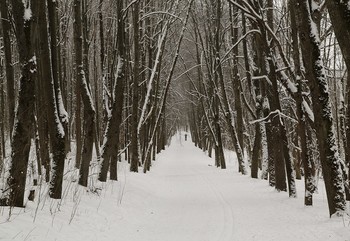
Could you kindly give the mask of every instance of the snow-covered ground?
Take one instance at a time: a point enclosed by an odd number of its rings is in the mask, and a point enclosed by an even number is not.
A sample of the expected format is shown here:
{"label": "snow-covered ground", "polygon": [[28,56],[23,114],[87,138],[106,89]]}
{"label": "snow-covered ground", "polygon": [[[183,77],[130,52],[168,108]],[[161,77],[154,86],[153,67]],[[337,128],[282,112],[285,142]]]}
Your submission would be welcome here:
{"label": "snow-covered ground", "polygon": [[41,191],[42,195],[33,202],[28,202],[26,209],[0,207],[0,240],[50,240],[75,241],[79,240],[166,241],[265,241],[301,240],[314,241],[350,241],[350,220],[346,218],[329,219],[324,187],[320,181],[319,193],[314,196],[314,207],[303,206],[303,182],[298,180],[298,198],[294,199],[288,198],[288,193],[278,193],[263,180],[255,180],[237,173],[237,168],[233,153],[227,153],[228,161],[228,169],[222,170],[213,166],[214,160],[209,158],[189,141],[184,141],[184,133],[180,133],[173,138],[169,148],[161,153],[149,173],[130,173],[126,164],[119,165],[119,181],[104,183],[101,190],[101,183],[91,183],[92,189],[84,189],[69,181],[70,177],[66,177],[64,199],[60,201],[47,199],[47,189],[43,186]]}

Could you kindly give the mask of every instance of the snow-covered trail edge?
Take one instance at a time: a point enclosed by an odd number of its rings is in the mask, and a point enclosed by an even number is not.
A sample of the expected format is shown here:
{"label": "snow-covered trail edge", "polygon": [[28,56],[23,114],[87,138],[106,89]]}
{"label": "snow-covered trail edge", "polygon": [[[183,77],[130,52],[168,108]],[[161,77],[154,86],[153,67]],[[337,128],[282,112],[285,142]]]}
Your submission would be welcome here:
{"label": "snow-covered trail edge", "polygon": [[[349,220],[328,218],[327,204],[323,186],[319,187],[319,193],[314,196],[315,207],[303,207],[303,182],[297,182],[299,199],[289,199],[287,193],[277,193],[262,180],[255,180],[237,173],[237,163],[232,153],[227,153],[228,169],[222,170],[213,166],[214,161],[194,146],[190,140],[184,142],[184,133],[178,133],[173,139],[169,148],[161,153],[149,173],[130,173],[125,162],[119,165],[119,181],[106,183],[98,195],[78,186],[74,183],[66,183],[67,194],[62,202],[48,199],[44,194],[40,201],[28,202],[26,209],[12,209],[9,221],[7,221],[9,209],[1,207],[0,212],[0,240],[74,240],[173,241],[248,241],[252,240],[263,241],[299,240],[316,241],[328,240],[333,241],[350,241],[350,233]],[[94,187],[101,185],[95,183]]]}

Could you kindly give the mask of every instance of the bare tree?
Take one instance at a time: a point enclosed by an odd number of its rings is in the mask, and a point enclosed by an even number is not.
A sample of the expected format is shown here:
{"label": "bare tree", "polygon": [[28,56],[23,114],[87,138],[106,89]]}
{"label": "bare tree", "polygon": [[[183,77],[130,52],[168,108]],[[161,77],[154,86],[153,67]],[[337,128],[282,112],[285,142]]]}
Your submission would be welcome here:
{"label": "bare tree", "polygon": [[113,93],[115,97],[112,104],[111,111],[107,124],[104,137],[101,155],[99,158],[100,159],[101,169],[99,175],[99,181],[105,182],[107,179],[108,169],[110,169],[110,180],[117,180],[117,163],[118,149],[120,129],[120,125],[122,121],[122,112],[124,97],[125,75],[126,63],[126,55],[125,42],[125,33],[123,15],[123,1],[118,1],[116,10],[118,19],[117,26],[117,43],[116,41],[117,57],[118,62],[117,65],[116,78],[116,82],[113,89]]}
{"label": "bare tree", "polygon": [[[337,0],[332,1],[326,0],[326,4],[331,19],[334,32],[342,52],[343,57],[347,68],[347,72],[346,95],[348,96],[347,101],[346,122],[345,133],[346,131],[345,152],[345,161],[349,168],[350,162],[350,97],[350,76],[349,72],[350,66],[350,48],[348,44],[348,40],[350,36],[350,12],[349,8],[350,0],[343,1]],[[350,172],[348,172],[348,179],[346,184],[347,188],[348,200],[350,197],[349,192]]]}
{"label": "bare tree", "polygon": [[138,95],[139,97],[139,81],[140,73],[139,69],[140,59],[139,27],[139,4],[140,3],[136,2],[133,7],[132,13],[133,17],[134,31],[134,60],[133,83],[133,87],[132,112],[131,135],[132,133],[131,142],[131,156],[130,171],[138,172],[139,158],[139,139],[137,127],[138,125],[138,111],[139,103],[138,105],[139,100]]}
{"label": "bare tree", "polygon": [[8,13],[9,9],[8,8],[8,0],[4,0],[0,2],[0,7],[2,23],[3,40],[4,46],[5,58],[5,62],[7,82],[7,99],[9,115],[9,121],[10,135],[12,134],[13,124],[14,124],[15,110],[15,90],[14,71],[12,61],[12,53],[10,35],[11,37],[11,26],[10,19]]}
{"label": "bare tree", "polygon": [[85,75],[83,58],[82,19],[82,0],[74,0],[74,15],[75,19],[74,26],[74,33],[75,57],[77,76],[77,80],[79,85],[81,97],[84,105],[84,135],[82,151],[81,153],[77,153],[77,155],[81,155],[81,165],[79,171],[79,185],[87,186],[88,175],[89,171],[89,167],[92,157],[92,152],[94,139],[95,117],[95,110],[89,86],[86,80]]}
{"label": "bare tree", "polygon": [[52,70],[56,69],[52,65],[52,56],[50,50],[49,35],[47,27],[48,26],[47,13],[47,5],[45,0],[38,1],[39,9],[38,14],[39,32],[40,40],[38,58],[38,65],[40,69],[41,78],[40,79],[44,88],[44,95],[42,99],[47,103],[47,118],[51,145],[53,157],[52,170],[52,179],[50,183],[50,197],[57,199],[60,199],[62,195],[62,187],[65,156],[65,139],[64,141],[65,133],[61,121],[58,115],[57,96],[55,92],[56,88],[60,88],[55,83]]}
{"label": "bare tree", "polygon": [[24,202],[25,186],[27,173],[29,154],[31,143],[31,139],[33,130],[33,126],[31,121],[33,118],[35,97],[34,82],[36,71],[36,57],[34,53],[33,34],[32,30],[34,19],[37,13],[37,4],[32,2],[31,12],[28,11],[29,6],[24,4],[21,0],[11,0],[12,9],[12,13],[16,30],[16,35],[19,58],[21,65],[20,89],[19,93],[18,106],[16,112],[15,121],[11,145],[11,162],[6,183],[7,185],[7,191],[3,194],[7,204],[11,206],[23,207]]}
{"label": "bare tree", "polygon": [[340,161],[337,146],[335,140],[333,123],[334,121],[331,106],[331,102],[328,90],[327,78],[321,57],[319,31],[314,19],[315,16],[313,11],[310,7],[310,0],[297,0],[296,5],[297,11],[300,11],[301,26],[300,27],[300,38],[302,50],[302,54],[306,71],[306,76],[309,81],[315,118],[315,126],[322,167],[323,175],[325,183],[330,216],[341,214],[345,209],[344,185],[342,176],[340,172]]}

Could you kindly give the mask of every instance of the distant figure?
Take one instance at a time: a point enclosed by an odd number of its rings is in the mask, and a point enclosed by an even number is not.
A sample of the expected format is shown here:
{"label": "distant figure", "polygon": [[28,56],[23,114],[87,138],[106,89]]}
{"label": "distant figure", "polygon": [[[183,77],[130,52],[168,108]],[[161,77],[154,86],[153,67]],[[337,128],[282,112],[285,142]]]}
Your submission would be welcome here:
{"label": "distant figure", "polygon": [[185,134],[185,141],[187,141],[187,134]]}

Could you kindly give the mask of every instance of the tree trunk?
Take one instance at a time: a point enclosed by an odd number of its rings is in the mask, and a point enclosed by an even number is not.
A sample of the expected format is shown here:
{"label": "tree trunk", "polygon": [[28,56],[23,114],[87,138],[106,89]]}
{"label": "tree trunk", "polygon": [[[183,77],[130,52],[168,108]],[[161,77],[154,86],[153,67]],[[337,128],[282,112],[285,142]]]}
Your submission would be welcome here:
{"label": "tree trunk", "polygon": [[131,156],[130,171],[134,172],[138,172],[139,158],[139,150],[138,125],[138,99],[139,91],[138,93],[139,77],[140,73],[139,69],[140,55],[139,32],[139,4],[140,3],[136,2],[133,7],[132,16],[133,14],[133,20],[134,42],[134,55],[133,88],[132,110],[131,133],[131,145],[130,152]]}
{"label": "tree trunk", "polygon": [[[286,166],[289,156],[289,151],[284,123],[282,123],[282,119],[281,114],[282,111],[279,96],[275,61],[274,53],[270,46],[268,46],[267,40],[267,36],[263,34],[263,45],[265,49],[264,57],[267,59],[264,62],[268,63],[267,70],[266,72],[271,83],[270,85],[266,83],[266,87],[267,95],[271,112],[269,113],[276,112],[272,117],[271,122],[267,125],[271,127],[273,141],[274,145],[273,149],[274,155],[274,160],[276,180],[276,189],[282,191],[287,191],[286,182]],[[267,12],[267,19],[269,27],[273,30],[274,19],[273,0],[268,0],[268,5],[269,9]],[[288,172],[287,174],[289,177],[290,175]],[[265,28],[263,31],[266,32]],[[287,155],[284,154],[287,152]]]}
{"label": "tree trunk", "polygon": [[290,3],[291,22],[293,51],[293,57],[295,68],[295,73],[297,77],[297,81],[298,91],[295,98],[296,102],[296,111],[298,119],[297,133],[296,134],[298,140],[300,137],[300,147],[301,151],[300,155],[304,170],[305,195],[304,199],[304,203],[307,207],[313,204],[312,198],[315,190],[315,178],[313,174],[314,164],[308,154],[307,137],[306,132],[307,134],[307,119],[303,105],[303,98],[302,94],[305,87],[303,82],[304,78],[301,71],[300,55],[299,44],[298,31],[298,27],[299,23],[296,20],[301,18],[296,16],[296,12],[294,8],[295,0],[291,0]]}
{"label": "tree trunk", "polygon": [[[346,136],[345,145],[345,162],[349,168],[350,164],[350,70],[350,48],[348,42],[350,38],[350,11],[349,7],[350,1],[348,0],[325,0],[334,31],[336,37],[342,53],[347,69],[346,97],[348,96],[347,100],[346,121],[345,132]],[[348,178],[346,187],[347,189],[347,194],[349,194],[350,178],[350,170],[348,173]],[[347,195],[348,200],[350,197],[350,195]]]}
{"label": "tree trunk", "polygon": [[59,28],[57,25],[57,4],[56,0],[48,0],[48,13],[49,31],[50,35],[51,57],[52,75],[54,83],[55,101],[56,107],[57,105],[58,116],[66,134],[65,137],[65,144],[66,154],[68,149],[70,149],[70,144],[68,132],[69,120],[68,114],[64,106],[62,94],[61,89],[60,77],[61,75],[59,69],[60,65],[59,62],[60,58],[58,54],[58,49],[59,45],[57,39],[58,39],[57,32]]}
{"label": "tree trunk", "polygon": [[346,209],[344,190],[344,185],[342,175],[340,171],[340,163],[337,146],[335,142],[333,123],[333,116],[325,71],[321,57],[319,33],[314,20],[313,19],[309,0],[296,0],[296,6],[300,13],[300,17],[302,24],[300,30],[300,38],[304,63],[306,71],[306,76],[309,81],[311,91],[315,121],[316,135],[317,135],[320,158],[326,190],[330,216],[340,214]]}
{"label": "tree trunk", "polygon": [[[4,96],[4,79],[6,78],[1,78],[0,83],[0,173],[2,173],[4,162],[3,162],[5,155],[5,134],[4,136],[5,128],[4,122],[5,118],[4,113],[5,113]],[[3,73],[3,66],[1,62],[0,65],[0,73]]]}
{"label": "tree trunk", "polygon": [[[30,6],[25,6],[21,0],[12,0],[12,15],[14,19],[14,23],[17,31],[16,32],[17,43],[19,58],[21,65],[20,90],[19,93],[18,106],[16,112],[15,123],[13,132],[11,145],[12,149],[10,164],[9,175],[6,181],[8,192],[2,195],[5,195],[6,203],[11,206],[23,207],[24,201],[24,196],[28,163],[32,135],[33,131],[32,116],[34,112],[35,100],[35,89],[34,82],[36,70],[36,59],[34,55],[32,27],[33,20],[32,16],[25,19],[23,19],[25,8]],[[31,8],[33,13],[35,14],[37,10],[35,3],[33,1]]]}
{"label": "tree trunk", "polygon": [[15,88],[14,71],[12,61],[12,55],[10,35],[11,35],[11,22],[8,13],[8,0],[0,0],[0,8],[2,23],[2,28],[4,48],[5,58],[5,62],[7,82],[7,102],[9,113],[8,117],[9,125],[10,136],[12,135],[12,131],[14,123],[15,111]]}
{"label": "tree trunk", "polygon": [[117,40],[118,60],[116,80],[115,79],[116,83],[113,90],[115,98],[112,104],[111,116],[109,117],[105,133],[104,138],[100,159],[101,167],[98,180],[104,182],[107,180],[108,169],[110,165],[110,180],[117,180],[117,161],[119,137],[120,131],[120,127],[122,120],[122,112],[124,97],[125,73],[126,67],[125,42],[125,33],[123,15],[123,1],[118,1],[117,6],[118,25],[117,28]]}
{"label": "tree trunk", "polygon": [[[237,138],[240,148],[242,152],[242,156],[244,157],[244,129],[243,112],[241,96],[242,93],[240,80],[241,82],[238,66],[238,60],[239,50],[238,46],[233,49],[233,68],[232,72],[233,77],[232,82],[233,80],[234,98],[234,105],[236,113],[236,122]],[[231,36],[232,44],[236,44],[238,40],[238,8],[230,6]],[[240,163],[239,168],[239,172],[244,173],[246,172],[244,165]]]}
{"label": "tree trunk", "polygon": [[44,99],[47,104],[47,116],[50,139],[53,157],[52,160],[52,179],[50,183],[50,191],[49,193],[51,198],[60,199],[62,195],[62,186],[64,166],[65,156],[65,140],[64,138],[65,134],[60,120],[58,114],[58,109],[56,103],[55,87],[52,70],[54,69],[52,65],[50,53],[49,36],[47,26],[48,22],[46,16],[47,5],[45,0],[40,0],[39,3],[39,20],[38,18],[40,35],[40,46],[38,62],[40,69],[42,85],[44,88]]}
{"label": "tree trunk", "polygon": [[85,77],[84,65],[83,56],[82,21],[82,7],[81,0],[74,0],[74,36],[75,58],[76,65],[77,71],[77,81],[79,84],[80,92],[83,104],[84,104],[84,138],[83,142],[82,153],[77,153],[77,155],[81,155],[81,165],[79,171],[79,184],[83,186],[87,186],[88,177],[89,171],[89,167],[92,157],[93,144],[94,138],[95,116],[95,111],[92,98],[88,84]]}

